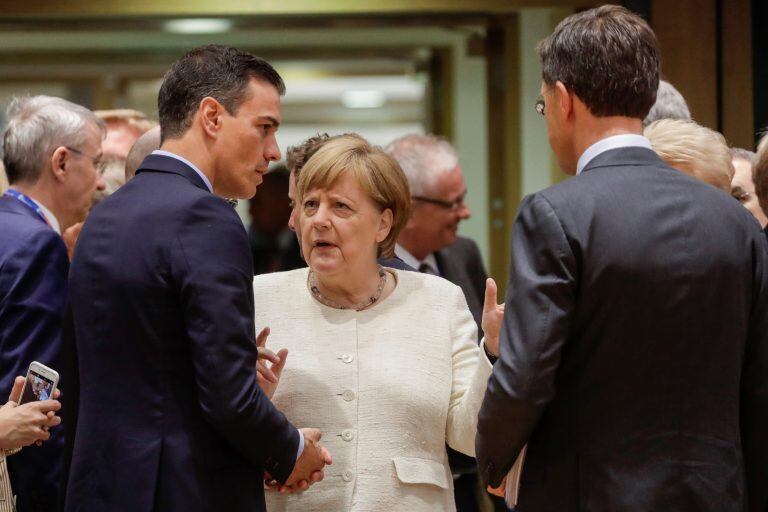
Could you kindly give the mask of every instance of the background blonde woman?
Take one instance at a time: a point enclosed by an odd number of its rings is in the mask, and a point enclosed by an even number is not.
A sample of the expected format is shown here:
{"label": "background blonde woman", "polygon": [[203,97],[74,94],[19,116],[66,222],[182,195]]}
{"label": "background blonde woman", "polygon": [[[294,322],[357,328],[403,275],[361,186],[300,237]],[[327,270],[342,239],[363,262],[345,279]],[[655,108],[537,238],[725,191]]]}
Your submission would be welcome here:
{"label": "background blonde woman", "polygon": [[644,129],[644,135],[649,139],[654,150],[668,165],[730,194],[731,190],[731,180],[734,174],[734,170],[731,158],[730,150],[725,139],[721,134],[689,120],[669,119],[664,119],[652,123]]}

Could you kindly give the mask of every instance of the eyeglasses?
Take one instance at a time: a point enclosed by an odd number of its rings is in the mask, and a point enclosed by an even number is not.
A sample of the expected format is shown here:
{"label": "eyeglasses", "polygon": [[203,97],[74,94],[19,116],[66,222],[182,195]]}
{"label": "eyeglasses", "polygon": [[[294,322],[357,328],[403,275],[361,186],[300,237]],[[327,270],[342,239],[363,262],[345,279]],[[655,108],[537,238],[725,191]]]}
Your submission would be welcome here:
{"label": "eyeglasses", "polygon": [[437,199],[424,197],[420,196],[412,196],[412,199],[415,200],[432,204],[436,205],[448,210],[454,211],[460,209],[465,203],[466,192],[455,200],[451,202]]}
{"label": "eyeglasses", "polygon": [[85,157],[91,160],[94,167],[102,175],[105,169],[101,164],[102,155],[95,156],[95,157],[75,148],[68,146],[63,146],[67,149],[72,152]]}
{"label": "eyeglasses", "polygon": [[552,88],[548,88],[540,95],[535,103],[535,109],[537,113],[543,116],[545,115],[545,110],[546,104],[543,96],[552,91]]}

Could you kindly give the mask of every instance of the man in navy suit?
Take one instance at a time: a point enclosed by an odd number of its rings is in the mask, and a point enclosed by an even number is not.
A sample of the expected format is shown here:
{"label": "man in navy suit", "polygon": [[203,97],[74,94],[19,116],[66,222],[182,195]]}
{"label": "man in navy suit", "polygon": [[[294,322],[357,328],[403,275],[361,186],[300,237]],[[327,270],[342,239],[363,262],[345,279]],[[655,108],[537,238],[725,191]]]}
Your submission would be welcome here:
{"label": "man in navy suit", "polygon": [[274,137],[280,121],[280,96],[285,89],[281,78],[267,62],[247,53],[223,46],[205,46],[189,51],[168,70],[158,96],[162,147],[147,157],[133,179],[93,210],[78,242],[71,270],[70,294],[80,376],[80,407],[65,506],[65,511],[162,511],[264,510],[264,470],[279,483],[298,490],[321,478],[323,466],[331,462],[329,453],[318,444],[319,432],[313,429],[297,430],[257,387],[251,256],[246,231],[235,211],[221,197],[251,198],[270,161],[281,157]]}
{"label": "man in navy suit", "polygon": [[545,117],[549,141],[563,171],[576,176],[523,199],[512,232],[512,258],[499,353],[479,415],[476,451],[480,475],[493,487],[498,487],[526,443],[517,511],[765,511],[768,503],[768,249],[760,227],[746,210],[728,195],[663,163],[642,134],[642,120],[653,105],[659,78],[658,40],[646,22],[623,7],[607,5],[567,17],[539,46],[543,82],[536,110]]}
{"label": "man in navy suit", "polygon": [[[93,193],[105,187],[97,168],[101,153],[100,147],[104,132],[103,123],[89,110],[59,98],[37,96],[15,99],[8,108],[9,123],[4,135],[4,160],[11,187],[0,199],[0,346],[0,397],[10,393],[16,375],[25,375],[30,362],[37,361],[61,372],[61,329],[67,290],[68,256],[61,232],[84,219],[90,207]],[[33,510],[50,511],[56,506],[64,431],[56,429],[51,440],[41,447],[31,447],[8,459],[9,474],[19,510],[23,512]],[[66,375],[61,375],[61,384],[66,382]]]}

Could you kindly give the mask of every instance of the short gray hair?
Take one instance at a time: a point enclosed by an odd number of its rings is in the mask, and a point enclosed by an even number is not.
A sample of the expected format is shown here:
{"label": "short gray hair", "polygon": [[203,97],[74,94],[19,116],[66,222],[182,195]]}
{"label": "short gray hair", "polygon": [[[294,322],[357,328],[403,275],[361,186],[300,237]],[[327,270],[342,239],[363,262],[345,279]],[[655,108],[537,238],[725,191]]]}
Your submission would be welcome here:
{"label": "short gray hair", "polygon": [[459,165],[459,159],[456,151],[449,142],[442,138],[432,135],[409,134],[399,138],[390,143],[385,149],[399,164],[406,176],[410,186],[412,195],[419,196],[429,193],[440,176],[451,171]]}
{"label": "short gray hair", "polygon": [[20,182],[34,183],[39,179],[44,163],[59,146],[70,146],[76,148],[84,144],[87,136],[86,127],[89,123],[99,127],[105,134],[105,124],[91,110],[63,99],[44,95],[13,98],[7,110],[8,124],[3,136],[3,158],[9,182],[13,184]]}
{"label": "short gray hair", "polygon": [[692,118],[687,104],[681,93],[670,83],[660,79],[655,102],[643,122],[643,126],[646,127],[652,123],[659,120],[664,119],[691,120]]}

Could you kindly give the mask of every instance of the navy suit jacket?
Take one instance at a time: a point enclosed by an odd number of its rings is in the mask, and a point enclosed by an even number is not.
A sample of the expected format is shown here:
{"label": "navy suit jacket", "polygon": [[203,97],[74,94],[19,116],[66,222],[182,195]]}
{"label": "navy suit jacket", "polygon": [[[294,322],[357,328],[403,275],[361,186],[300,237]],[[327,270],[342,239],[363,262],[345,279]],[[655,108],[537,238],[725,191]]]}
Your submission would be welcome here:
{"label": "navy suit jacket", "polygon": [[[60,236],[29,207],[17,199],[9,196],[0,196],[0,397],[8,397],[16,376],[25,376],[30,363],[35,360],[61,372],[61,329],[67,290],[68,259],[65,246]],[[52,438],[41,447],[30,446],[8,459],[9,474],[14,493],[18,496],[18,511],[23,512],[38,510],[47,512],[54,509],[57,499],[63,444],[63,430],[61,426],[52,431]]]}
{"label": "navy suit jacket", "polygon": [[152,154],[145,159],[135,178],[93,210],[80,236],[71,268],[70,297],[79,369],[80,404],[65,503],[65,511],[163,511],[264,510],[262,469],[284,482],[294,467],[300,435],[257,386],[252,263],[246,231],[234,210],[226,202],[210,193],[200,177],[180,160]]}
{"label": "navy suit jacket", "polygon": [[497,486],[524,444],[528,444],[518,505],[518,511],[724,511],[765,510],[768,498],[768,258],[765,238],[752,215],[725,193],[669,167],[651,149],[623,148],[604,152],[588,163],[582,174],[524,199],[512,231],[512,261],[499,353],[479,415],[476,449],[479,470],[486,481]]}

